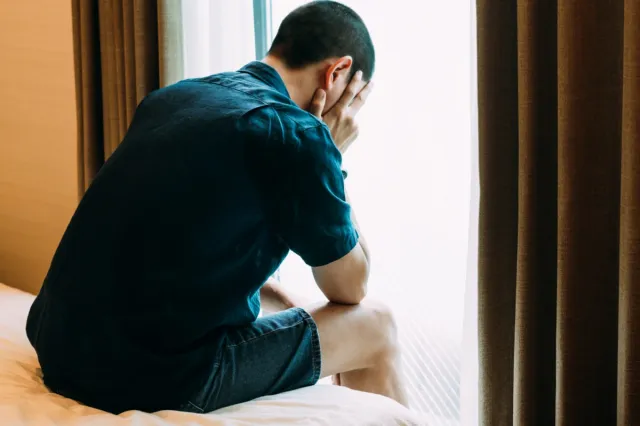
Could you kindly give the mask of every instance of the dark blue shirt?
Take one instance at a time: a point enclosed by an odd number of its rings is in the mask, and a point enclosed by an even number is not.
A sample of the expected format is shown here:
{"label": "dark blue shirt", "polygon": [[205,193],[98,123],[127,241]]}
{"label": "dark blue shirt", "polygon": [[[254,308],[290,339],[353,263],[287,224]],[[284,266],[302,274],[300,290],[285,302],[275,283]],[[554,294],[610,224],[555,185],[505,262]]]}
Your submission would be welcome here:
{"label": "dark blue shirt", "polygon": [[294,105],[279,74],[266,64],[255,62],[236,72],[183,81],[149,94],[139,106],[124,140],[100,171],[80,203],[62,239],[41,290],[28,315],[27,334],[38,355],[46,384],[54,391],[110,412],[138,409],[148,411],[175,407],[202,383],[229,329],[255,321],[260,309],[259,289],[292,249],[311,266],[325,265],[344,256],[356,246],[357,238],[345,198],[340,155],[324,122]]}

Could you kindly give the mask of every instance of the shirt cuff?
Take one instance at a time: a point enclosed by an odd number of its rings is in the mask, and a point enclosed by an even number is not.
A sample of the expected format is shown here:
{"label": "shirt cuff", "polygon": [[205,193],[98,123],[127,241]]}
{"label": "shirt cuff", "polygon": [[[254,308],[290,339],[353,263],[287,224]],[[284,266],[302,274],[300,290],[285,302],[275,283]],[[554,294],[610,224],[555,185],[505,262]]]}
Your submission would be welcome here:
{"label": "shirt cuff", "polygon": [[356,246],[358,242],[358,235],[354,228],[352,229],[343,241],[338,242],[331,247],[320,250],[316,253],[305,256],[304,260],[307,265],[311,267],[318,267],[327,265],[342,258],[351,252]]}

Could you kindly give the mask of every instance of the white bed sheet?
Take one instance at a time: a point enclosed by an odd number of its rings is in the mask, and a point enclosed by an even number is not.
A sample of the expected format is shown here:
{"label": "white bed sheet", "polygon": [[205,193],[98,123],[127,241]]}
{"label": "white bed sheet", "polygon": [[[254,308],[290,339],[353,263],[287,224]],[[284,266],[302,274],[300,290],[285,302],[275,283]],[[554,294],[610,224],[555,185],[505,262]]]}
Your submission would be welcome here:
{"label": "white bed sheet", "polygon": [[389,399],[375,395],[358,392],[337,386],[319,385],[282,394],[263,398],[206,414],[195,414],[172,411],[163,411],[151,414],[137,411],[130,411],[117,416],[82,405],[70,399],[51,393],[43,384],[36,355],[27,339],[24,329],[28,311],[34,296],[0,284],[0,426],[47,426],[51,425],[88,426],[116,425],[131,426],[162,426],[177,425],[181,426],[290,425],[427,425],[426,420]]}

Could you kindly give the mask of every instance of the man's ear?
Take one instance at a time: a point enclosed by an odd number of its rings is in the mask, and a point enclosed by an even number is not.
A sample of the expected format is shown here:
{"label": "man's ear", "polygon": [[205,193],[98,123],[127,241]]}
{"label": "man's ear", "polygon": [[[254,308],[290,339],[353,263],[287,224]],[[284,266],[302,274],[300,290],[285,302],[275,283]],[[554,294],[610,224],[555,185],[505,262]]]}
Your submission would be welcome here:
{"label": "man's ear", "polygon": [[324,79],[324,90],[331,90],[336,81],[340,78],[347,78],[350,74],[351,68],[353,64],[353,60],[351,56],[344,56],[336,60],[332,61],[328,68],[326,69]]}

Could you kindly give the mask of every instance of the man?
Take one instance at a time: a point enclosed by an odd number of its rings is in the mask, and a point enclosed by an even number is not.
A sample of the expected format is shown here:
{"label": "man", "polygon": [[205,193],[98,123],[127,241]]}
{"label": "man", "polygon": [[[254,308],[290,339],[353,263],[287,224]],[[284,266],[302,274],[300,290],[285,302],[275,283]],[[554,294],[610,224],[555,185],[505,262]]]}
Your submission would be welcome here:
{"label": "man", "polygon": [[[265,395],[312,385],[321,377],[334,376],[339,385],[385,395],[404,403],[393,317],[385,307],[363,303],[370,264],[369,253],[345,196],[341,157],[358,134],[354,119],[370,91],[375,57],[370,35],[358,14],[337,2],[319,1],[298,8],[285,19],[267,57],[236,72],[184,81],[150,94],[139,106],[124,140],[103,167],[82,200],[60,244],[42,289],[30,311],[26,333],[38,354],[46,384],[55,392],[107,411],[177,409],[203,413]],[[303,308],[275,282],[269,279],[291,249],[312,267],[314,278],[329,302]],[[281,312],[258,319],[261,305]]]}

